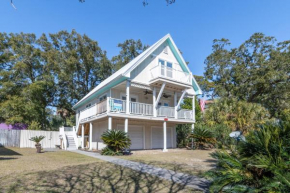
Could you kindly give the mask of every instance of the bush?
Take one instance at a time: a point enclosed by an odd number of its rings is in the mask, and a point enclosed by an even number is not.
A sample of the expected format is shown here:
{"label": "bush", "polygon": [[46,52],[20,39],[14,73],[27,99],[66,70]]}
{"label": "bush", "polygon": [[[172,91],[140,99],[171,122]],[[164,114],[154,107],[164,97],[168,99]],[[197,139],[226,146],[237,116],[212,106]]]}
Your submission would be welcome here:
{"label": "bush", "polygon": [[216,142],[216,140],[213,132],[210,130],[202,126],[197,126],[199,127],[196,127],[191,135],[191,136],[194,140],[195,146],[197,149],[202,148],[203,148],[207,145],[209,145],[213,146]]}
{"label": "bush", "polygon": [[231,145],[235,144],[235,139],[232,138],[228,135],[232,132],[231,128],[230,128],[225,125],[220,124],[210,127],[207,128],[212,131],[216,140],[216,147],[219,148],[227,148]]}
{"label": "bush", "polygon": [[210,192],[290,192],[290,164],[289,160],[290,154],[290,122],[286,123],[278,124],[271,123],[261,126],[259,130],[251,131],[246,137],[246,141],[241,141],[236,148],[228,151],[221,150],[212,154],[212,157],[217,158],[217,167],[215,170],[211,171],[206,174],[208,177],[212,178],[213,182],[210,188]]}
{"label": "bush", "polygon": [[114,152],[118,153],[124,149],[127,148],[129,148],[131,144],[131,141],[127,135],[128,134],[123,131],[117,130],[109,130],[105,132],[104,132],[101,137],[104,143],[107,145],[108,149],[104,150],[108,152],[111,150]]}
{"label": "bush", "polygon": [[108,147],[106,147],[102,149],[101,155],[115,156],[119,156],[122,155],[122,152],[116,152]]}
{"label": "bush", "polygon": [[176,129],[177,139],[177,145],[179,148],[188,147],[188,146],[190,142],[191,126],[190,124],[184,124],[182,125],[178,125]]}

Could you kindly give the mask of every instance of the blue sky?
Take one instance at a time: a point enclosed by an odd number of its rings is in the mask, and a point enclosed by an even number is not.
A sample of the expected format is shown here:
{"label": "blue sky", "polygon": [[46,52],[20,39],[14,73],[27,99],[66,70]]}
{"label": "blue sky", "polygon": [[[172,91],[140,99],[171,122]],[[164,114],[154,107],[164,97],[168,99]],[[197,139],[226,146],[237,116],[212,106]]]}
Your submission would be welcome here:
{"label": "blue sky", "polygon": [[211,53],[212,39],[226,38],[230,39],[233,46],[239,45],[248,38],[255,32],[262,32],[268,35],[275,36],[278,41],[290,40],[290,1],[286,0],[176,0],[175,4],[167,6],[165,0],[147,0],[150,4],[144,8],[142,4],[142,0],[88,0],[84,3],[80,3],[76,0],[13,0],[17,10],[14,10],[10,4],[10,0],[0,0],[0,32],[30,32],[39,35],[42,33],[53,33],[63,30],[70,30],[75,29],[80,33],[84,33],[93,39],[98,41],[102,49],[107,51],[109,57],[118,54],[119,50],[117,44],[127,39],[140,39],[146,44],[152,44],[168,33],[170,33],[178,47],[183,53],[185,60],[190,62],[189,66],[193,73],[198,75],[202,75],[204,71],[204,60]]}

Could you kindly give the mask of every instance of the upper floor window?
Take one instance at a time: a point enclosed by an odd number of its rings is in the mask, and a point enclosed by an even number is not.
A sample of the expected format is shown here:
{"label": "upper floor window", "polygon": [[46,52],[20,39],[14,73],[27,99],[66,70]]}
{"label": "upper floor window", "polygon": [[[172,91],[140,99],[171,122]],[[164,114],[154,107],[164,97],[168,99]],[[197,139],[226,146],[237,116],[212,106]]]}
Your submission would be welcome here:
{"label": "upper floor window", "polygon": [[[136,97],[131,97],[131,102],[137,102],[137,101]],[[124,100],[126,100],[126,96],[122,96],[122,100],[126,101]]]}
{"label": "upper floor window", "polygon": [[161,67],[161,75],[164,76],[168,77],[173,78],[173,72],[171,71],[173,71],[172,67],[173,69],[173,63],[171,62],[166,61],[161,59],[159,59],[159,64]]}
{"label": "upper floor window", "polygon": [[164,66],[165,66],[165,61],[160,59],[159,60],[159,65]]}
{"label": "upper floor window", "polygon": [[104,95],[100,97],[99,100],[101,102],[107,99],[107,95]]}

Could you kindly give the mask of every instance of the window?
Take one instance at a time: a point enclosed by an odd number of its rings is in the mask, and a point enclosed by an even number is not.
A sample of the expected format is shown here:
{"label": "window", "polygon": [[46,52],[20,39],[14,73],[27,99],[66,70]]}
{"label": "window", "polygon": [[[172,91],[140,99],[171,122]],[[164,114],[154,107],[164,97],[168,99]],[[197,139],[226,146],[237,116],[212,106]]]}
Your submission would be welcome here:
{"label": "window", "polygon": [[164,106],[167,106],[168,108],[169,104],[165,102],[164,102]]}
{"label": "window", "polygon": [[167,67],[172,68],[172,63],[168,62],[167,63]]}
{"label": "window", "polygon": [[107,99],[107,95],[104,95],[100,97],[99,100],[101,102]]}
{"label": "window", "polygon": [[160,59],[159,58],[159,63],[162,67],[163,66],[165,65],[165,61]]}
{"label": "window", "polygon": [[[132,94],[130,94],[130,101],[133,102],[137,102],[138,100],[138,95]],[[126,101],[126,97],[127,98],[125,93],[121,93],[120,96],[121,100],[122,100]]]}
{"label": "window", "polygon": [[[131,102],[137,102],[137,99],[135,97],[131,97]],[[126,96],[122,96],[122,100],[126,100]]]}

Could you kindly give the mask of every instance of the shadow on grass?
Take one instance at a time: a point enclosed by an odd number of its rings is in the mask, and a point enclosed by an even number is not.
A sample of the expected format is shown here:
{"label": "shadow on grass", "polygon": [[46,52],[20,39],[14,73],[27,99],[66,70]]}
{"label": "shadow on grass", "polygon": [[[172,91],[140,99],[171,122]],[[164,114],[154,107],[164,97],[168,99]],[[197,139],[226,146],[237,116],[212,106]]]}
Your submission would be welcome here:
{"label": "shadow on grass", "polygon": [[16,159],[18,158],[5,157],[0,157],[0,161],[3,160],[11,160]]}
{"label": "shadow on grass", "polygon": [[[189,183],[188,176],[179,176],[179,178],[183,178],[183,184],[177,183],[174,174],[169,173],[166,175],[171,175],[172,180],[163,180],[159,177],[147,174],[140,171],[136,171],[116,165],[104,162],[98,162],[96,163],[67,167],[52,171],[45,171],[23,175],[16,179],[12,180],[13,184],[6,185],[6,191],[9,192],[147,192],[151,193],[160,192],[192,192],[192,189],[186,187]],[[7,182],[11,182],[11,179],[6,179]],[[204,186],[208,186],[208,184],[204,184]]]}
{"label": "shadow on grass", "polygon": [[17,152],[5,147],[0,147],[0,156],[17,156],[15,155],[20,156],[23,154],[20,154]]}

